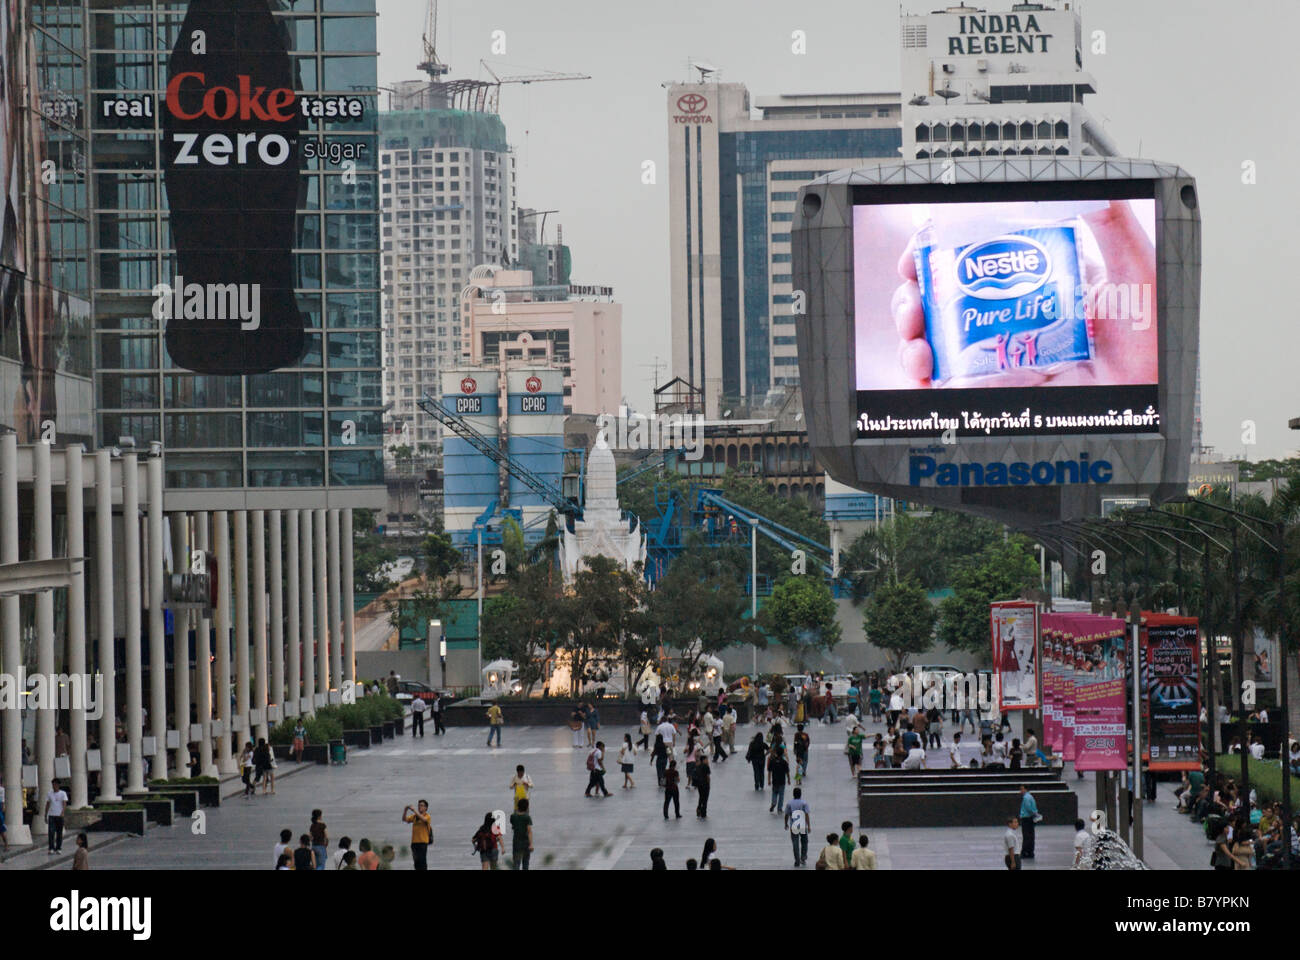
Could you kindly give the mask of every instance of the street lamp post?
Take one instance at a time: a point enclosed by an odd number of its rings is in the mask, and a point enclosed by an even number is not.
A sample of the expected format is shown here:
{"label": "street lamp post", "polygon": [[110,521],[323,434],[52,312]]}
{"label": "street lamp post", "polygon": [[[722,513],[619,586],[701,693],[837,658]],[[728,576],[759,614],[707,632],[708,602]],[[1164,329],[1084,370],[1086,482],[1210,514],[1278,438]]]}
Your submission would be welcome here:
{"label": "street lamp post", "polygon": [[[757,518],[749,517],[748,521],[751,527],[751,627],[757,629],[757,540],[758,522]],[[752,643],[752,681],[757,684],[757,646]]]}

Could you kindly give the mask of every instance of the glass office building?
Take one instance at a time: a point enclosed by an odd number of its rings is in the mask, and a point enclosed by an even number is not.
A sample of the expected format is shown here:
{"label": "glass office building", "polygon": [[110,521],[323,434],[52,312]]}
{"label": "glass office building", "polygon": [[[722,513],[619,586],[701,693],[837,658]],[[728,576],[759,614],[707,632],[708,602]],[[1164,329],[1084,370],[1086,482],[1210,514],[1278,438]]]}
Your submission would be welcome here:
{"label": "glass office building", "polygon": [[82,7],[54,0],[0,0],[0,271],[0,428],[14,429],[21,444],[42,438],[57,443],[90,441],[92,432],[88,169],[86,70]]}
{"label": "glass office building", "polygon": [[374,0],[268,0],[274,17],[285,26],[296,92],[309,97],[354,97],[365,105],[361,118],[300,120],[301,170],[293,254],[297,299],[308,332],[305,353],[295,366],[255,375],[204,375],[177,367],[167,351],[152,291],[177,273],[162,166],[162,116],[171,55],[189,5],[156,0],[124,4],[117,0],[90,0],[88,12],[92,139],[90,152],[95,204],[93,249],[96,433],[101,444],[132,436],[138,448],[155,439],[164,445],[169,509],[219,509],[213,490],[239,491],[247,506],[374,506],[382,478],[380,285],[378,245],[376,19]]}

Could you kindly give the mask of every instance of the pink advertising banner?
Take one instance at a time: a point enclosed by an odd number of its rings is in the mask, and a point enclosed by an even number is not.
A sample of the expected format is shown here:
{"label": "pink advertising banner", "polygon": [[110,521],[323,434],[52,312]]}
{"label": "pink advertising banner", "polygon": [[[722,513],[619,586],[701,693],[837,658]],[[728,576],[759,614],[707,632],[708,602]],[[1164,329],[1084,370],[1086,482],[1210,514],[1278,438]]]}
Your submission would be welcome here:
{"label": "pink advertising banner", "polygon": [[1126,675],[1124,622],[1117,618],[1081,614],[1069,616],[1069,628],[1074,638],[1076,667],[1073,680],[1074,747],[1076,771],[1101,770],[1125,770],[1127,760],[1125,679]]}

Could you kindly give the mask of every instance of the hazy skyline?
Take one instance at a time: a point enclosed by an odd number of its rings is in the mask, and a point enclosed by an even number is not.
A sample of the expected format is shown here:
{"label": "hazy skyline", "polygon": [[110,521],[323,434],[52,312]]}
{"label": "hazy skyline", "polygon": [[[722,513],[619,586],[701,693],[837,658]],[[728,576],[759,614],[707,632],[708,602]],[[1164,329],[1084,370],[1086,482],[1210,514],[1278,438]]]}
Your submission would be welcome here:
{"label": "hazy skyline", "polygon": [[[688,3],[670,0],[648,5],[559,0],[544,5],[513,0],[441,0],[437,50],[455,78],[485,78],[480,58],[519,74],[547,70],[588,73],[592,80],[503,86],[500,112],[517,156],[519,205],[560,210],[546,221],[549,240],[558,222],[573,253],[573,282],[610,284],[623,308],[623,393],[638,407],[648,406],[655,357],[661,383],[670,373],[665,82],[686,80],[688,57],[719,67],[721,80],[746,84],[752,95],[899,90],[898,11],[925,12],[943,6],[938,0],[839,0]],[[1300,5],[1282,0],[1249,0],[1231,5],[1203,0],[1089,0],[1068,5],[1082,11],[1084,67],[1095,76],[1098,93],[1084,99],[1124,154],[1177,163],[1197,178],[1203,224],[1201,337],[1204,437],[1221,458],[1247,456],[1253,460],[1284,456],[1300,449],[1300,433],[1286,429],[1288,419],[1300,416],[1300,378],[1291,367],[1300,345],[1293,302],[1271,277],[1288,275],[1285,250],[1297,244],[1292,233],[1300,192],[1286,156],[1297,156],[1298,130],[1284,122],[1278,103],[1287,88],[1292,39],[1300,26]],[[418,78],[425,0],[378,0],[379,83]],[[805,31],[807,54],[791,53],[793,30]],[[642,184],[642,163],[657,163],[657,183]],[[1243,445],[1243,421],[1255,422],[1256,444]],[[494,31],[504,31],[506,53],[493,54]],[[1105,54],[1092,53],[1094,31],[1104,31]],[[1245,162],[1253,162],[1257,183],[1242,183]],[[983,4],[989,10],[1010,9],[1010,0]]]}

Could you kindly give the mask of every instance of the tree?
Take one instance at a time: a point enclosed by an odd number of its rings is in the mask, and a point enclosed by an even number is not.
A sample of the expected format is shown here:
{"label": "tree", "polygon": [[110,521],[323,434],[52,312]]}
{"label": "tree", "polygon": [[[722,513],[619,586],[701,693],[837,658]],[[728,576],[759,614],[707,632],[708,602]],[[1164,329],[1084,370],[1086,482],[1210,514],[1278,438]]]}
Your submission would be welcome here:
{"label": "tree", "polygon": [[483,621],[480,629],[483,642],[483,655],[487,660],[510,659],[516,666],[516,676],[527,694],[541,678],[557,637],[555,623],[559,596],[550,579],[551,570],[546,564],[523,568],[513,580],[510,592],[488,599],[484,605]]}
{"label": "tree", "polygon": [[407,597],[385,597],[383,603],[391,626],[399,632],[399,639],[402,631],[419,631],[429,620],[440,619],[451,610],[449,601],[457,598],[461,591],[459,584],[452,580],[431,580],[424,579],[414,593]]}
{"label": "tree", "polygon": [[622,658],[623,631],[639,627],[634,615],[641,605],[637,588],[639,579],[626,571],[614,560],[600,555],[587,559],[587,567],[578,571],[574,579],[572,592],[563,597],[558,605],[557,620],[567,638],[565,645],[570,654],[571,695],[578,697],[590,663],[595,659]]}
{"label": "tree", "polygon": [[424,571],[426,576],[435,579],[442,579],[452,573],[461,563],[461,554],[454,546],[449,535],[442,533],[431,533],[426,535],[421,545],[421,552],[424,562]]}
{"label": "tree", "polygon": [[392,586],[383,569],[396,558],[396,551],[388,545],[383,536],[375,532],[375,518],[373,510],[355,509],[353,515],[353,564],[354,590],[364,593],[380,593],[386,591]]}
{"label": "tree", "polygon": [[807,576],[792,576],[778,583],[760,612],[759,622],[775,639],[790,650],[801,671],[809,655],[815,651],[832,649],[841,638],[841,627],[836,621],[836,605],[829,588],[821,579]]}
{"label": "tree", "polygon": [[923,587],[913,579],[905,579],[896,584],[884,585],[874,592],[867,607],[863,625],[867,641],[888,652],[893,670],[898,671],[905,669],[908,655],[926,653],[933,644],[935,622],[937,614]]}
{"label": "tree", "polygon": [[683,657],[682,675],[690,676],[701,657],[718,653],[730,646],[747,644],[766,645],[766,639],[754,624],[744,618],[751,602],[739,585],[739,578],[724,559],[711,562],[697,553],[682,553],[649,596],[648,614],[661,642],[680,651]]}
{"label": "tree", "polygon": [[991,655],[989,620],[989,604],[994,601],[1018,598],[1025,589],[1037,584],[1039,576],[1038,566],[1030,544],[1022,538],[1015,537],[989,543],[977,556],[961,558],[954,563],[952,581],[954,593],[942,601],[939,608],[938,638],[951,648],[979,655],[986,663]]}

